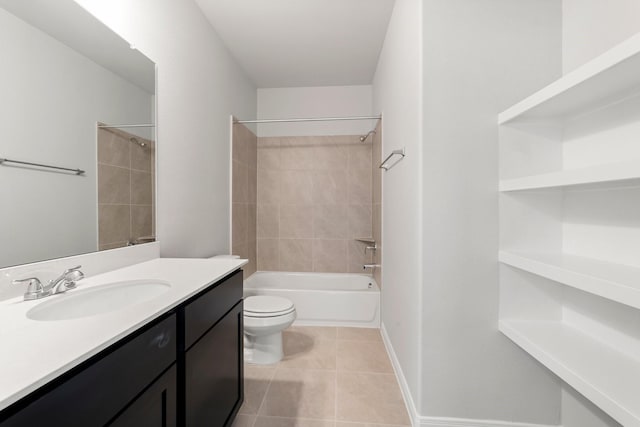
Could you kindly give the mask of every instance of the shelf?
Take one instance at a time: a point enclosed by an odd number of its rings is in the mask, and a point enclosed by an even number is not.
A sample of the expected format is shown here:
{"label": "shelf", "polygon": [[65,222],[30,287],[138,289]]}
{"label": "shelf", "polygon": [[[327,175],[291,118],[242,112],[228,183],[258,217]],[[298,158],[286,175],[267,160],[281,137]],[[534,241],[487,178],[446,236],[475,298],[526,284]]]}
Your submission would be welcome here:
{"label": "shelf", "polygon": [[498,254],[500,262],[583,291],[620,303],[636,308],[640,308],[640,268],[611,263],[588,258],[564,254],[542,253],[531,253],[502,251]]}
{"label": "shelf", "polygon": [[561,322],[542,322],[504,321],[499,322],[499,330],[546,367],[625,427],[640,426],[640,400],[639,396],[640,372],[640,362],[620,352]]}
{"label": "shelf", "polygon": [[627,184],[631,181],[636,180],[637,182],[631,184],[640,184],[640,161],[617,163],[593,166],[585,168],[565,170],[556,172],[510,179],[501,180],[499,184],[499,191],[503,192],[550,188],[565,187],[581,185],[602,185],[625,182]]}
{"label": "shelf", "polygon": [[567,74],[558,80],[499,114],[498,123],[502,125],[514,121],[557,119],[568,117],[606,105],[627,97],[634,91],[640,88],[640,33],[575,70]]}

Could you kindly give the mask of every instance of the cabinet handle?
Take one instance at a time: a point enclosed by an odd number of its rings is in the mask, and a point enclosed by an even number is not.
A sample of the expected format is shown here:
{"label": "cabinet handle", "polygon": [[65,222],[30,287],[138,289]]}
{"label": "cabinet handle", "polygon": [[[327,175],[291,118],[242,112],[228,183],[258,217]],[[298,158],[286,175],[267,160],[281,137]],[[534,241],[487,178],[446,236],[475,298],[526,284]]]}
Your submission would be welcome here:
{"label": "cabinet handle", "polygon": [[168,332],[162,332],[156,336],[152,339],[151,344],[152,346],[156,346],[161,349],[167,346],[171,340],[171,334]]}

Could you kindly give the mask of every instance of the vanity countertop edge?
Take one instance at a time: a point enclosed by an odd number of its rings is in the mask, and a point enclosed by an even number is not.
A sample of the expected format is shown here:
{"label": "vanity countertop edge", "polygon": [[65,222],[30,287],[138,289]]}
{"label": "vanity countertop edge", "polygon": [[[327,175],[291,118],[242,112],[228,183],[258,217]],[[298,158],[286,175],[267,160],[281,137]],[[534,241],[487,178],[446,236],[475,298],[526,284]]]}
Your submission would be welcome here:
{"label": "vanity countertop edge", "polygon": [[[104,314],[67,320],[41,321],[29,319],[26,314],[28,310],[44,300],[25,301],[20,297],[0,302],[0,338],[3,349],[0,354],[0,410],[3,410],[44,385],[168,312],[193,296],[247,264],[247,259],[202,259],[158,258],[86,278],[78,283],[78,290],[125,280],[158,280],[171,283],[171,288],[163,294],[143,302],[118,309]],[[65,293],[46,298],[64,298]]]}

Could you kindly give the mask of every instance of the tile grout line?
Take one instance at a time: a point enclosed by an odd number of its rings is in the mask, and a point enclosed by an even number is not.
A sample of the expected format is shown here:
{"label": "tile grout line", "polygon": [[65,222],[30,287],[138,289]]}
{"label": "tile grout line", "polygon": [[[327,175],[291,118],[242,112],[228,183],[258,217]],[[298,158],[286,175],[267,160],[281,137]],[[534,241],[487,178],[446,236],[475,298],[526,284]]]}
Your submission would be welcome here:
{"label": "tile grout line", "polygon": [[270,379],[261,402],[256,412],[256,416],[253,423],[251,427],[255,427],[260,411],[262,408],[266,400],[267,395],[269,391],[274,378],[277,372],[277,365],[276,367],[273,374]]}
{"label": "tile grout line", "polygon": [[319,372],[336,372],[354,374],[379,375],[395,376],[393,372],[381,372],[367,371],[363,371],[344,369],[320,369],[314,368],[292,367],[284,367],[282,368],[276,368],[279,370],[289,371],[292,370],[304,371]]}

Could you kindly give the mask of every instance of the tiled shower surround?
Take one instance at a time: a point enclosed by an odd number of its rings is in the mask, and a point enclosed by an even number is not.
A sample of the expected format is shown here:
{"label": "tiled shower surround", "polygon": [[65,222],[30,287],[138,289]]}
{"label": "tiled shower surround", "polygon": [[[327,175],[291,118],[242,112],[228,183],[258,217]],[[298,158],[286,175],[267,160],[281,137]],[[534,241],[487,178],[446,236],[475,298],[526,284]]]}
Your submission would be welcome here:
{"label": "tiled shower surround", "polygon": [[372,143],[370,138],[364,143],[360,141],[360,135],[342,136],[268,137],[257,138],[257,270],[310,272],[342,272],[363,273],[363,264],[372,262],[372,255],[364,253],[365,245],[354,238],[371,237],[373,216],[372,201]]}
{"label": "tiled shower surround", "polygon": [[245,126],[241,124],[234,124],[233,129],[232,158],[233,162],[232,169],[232,253],[250,261],[244,268],[245,278],[256,272],[256,214],[257,138],[255,134]]}
{"label": "tiled shower surround", "polygon": [[[155,236],[155,193],[154,189],[155,145],[153,141],[139,137],[117,129],[108,129],[100,128],[98,132],[98,234],[99,251],[126,246],[128,242],[141,237]],[[145,144],[145,148],[131,141],[131,137]]]}

